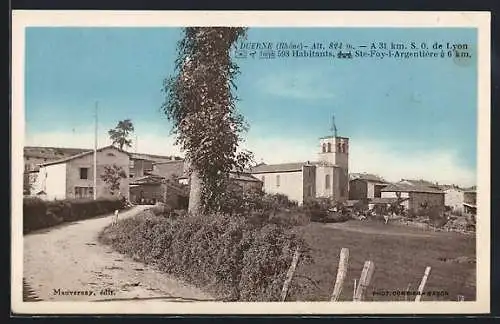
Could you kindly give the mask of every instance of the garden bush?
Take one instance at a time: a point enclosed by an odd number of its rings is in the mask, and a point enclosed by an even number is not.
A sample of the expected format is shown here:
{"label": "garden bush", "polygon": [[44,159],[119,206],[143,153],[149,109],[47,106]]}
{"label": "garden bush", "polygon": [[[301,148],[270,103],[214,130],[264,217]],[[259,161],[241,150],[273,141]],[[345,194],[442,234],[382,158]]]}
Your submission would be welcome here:
{"label": "garden bush", "polygon": [[242,301],[278,301],[280,293],[296,247],[300,246],[303,252],[302,262],[309,262],[307,246],[302,239],[289,231],[286,226],[264,222],[252,222],[250,217],[224,214],[191,216],[174,219],[156,216],[150,212],[120,221],[117,225],[107,227],[98,235],[101,242],[108,244],[118,251],[129,255],[142,262],[156,264],[161,270],[211,291],[223,300]]}
{"label": "garden bush", "polygon": [[123,201],[116,199],[102,199],[92,200],[82,199],[45,201],[35,197],[25,197],[23,200],[23,232],[27,233],[31,231],[50,227],[65,222],[80,220],[112,212],[117,209],[123,209]]}

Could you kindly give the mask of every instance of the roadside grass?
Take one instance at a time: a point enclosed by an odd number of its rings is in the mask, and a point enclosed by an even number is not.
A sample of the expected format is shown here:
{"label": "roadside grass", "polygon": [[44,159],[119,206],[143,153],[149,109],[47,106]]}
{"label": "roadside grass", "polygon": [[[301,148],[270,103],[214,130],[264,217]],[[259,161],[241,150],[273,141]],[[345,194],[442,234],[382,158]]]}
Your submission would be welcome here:
{"label": "roadside grass", "polygon": [[[423,296],[421,301],[436,300],[457,300],[457,295],[463,295],[466,301],[476,300],[476,263],[466,263],[444,262],[439,258],[453,259],[464,256],[475,258],[475,236],[467,236],[456,233],[440,232],[431,232],[399,226],[385,225],[375,222],[366,222],[350,221],[340,225],[348,227],[355,227],[359,230],[365,227],[369,233],[329,227],[319,223],[313,223],[295,229],[302,234],[311,249],[312,264],[300,264],[297,269],[295,278],[290,291],[288,300],[309,301],[328,301],[335,281],[340,251],[342,247],[349,248],[349,268],[344,284],[340,301],[352,301],[354,279],[359,279],[365,260],[374,261],[375,269],[371,284],[367,289],[366,301],[405,301],[405,296],[397,296],[398,292],[405,291],[410,283],[410,291],[416,291],[427,266],[432,267],[424,292],[441,291],[447,294],[443,296]],[[374,295],[373,291],[388,290],[389,296]],[[423,234],[420,238],[416,233]],[[414,296],[407,299],[414,300]],[[375,233],[379,229],[381,233]]]}

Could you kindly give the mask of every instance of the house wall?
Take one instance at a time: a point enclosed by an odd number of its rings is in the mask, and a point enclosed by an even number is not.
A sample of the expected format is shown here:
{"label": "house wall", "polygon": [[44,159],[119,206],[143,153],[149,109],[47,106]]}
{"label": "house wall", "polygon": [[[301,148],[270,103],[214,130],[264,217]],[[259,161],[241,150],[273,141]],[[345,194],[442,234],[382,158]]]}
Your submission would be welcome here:
{"label": "house wall", "polygon": [[36,195],[43,190],[47,194],[40,197],[42,198],[50,200],[57,199],[66,199],[66,175],[67,165],[63,163],[59,164],[51,165],[40,168],[38,175],[37,180],[33,186],[33,190],[32,194]]}
{"label": "house wall", "polygon": [[[263,181],[263,188],[265,192],[270,193],[280,193],[288,196],[290,200],[294,200],[301,204],[303,203],[303,171],[295,171],[293,172],[281,172],[259,173],[253,173],[253,176]],[[280,178],[280,184],[278,187],[276,177],[279,176]]]}
{"label": "house wall", "polygon": [[[409,198],[410,196],[411,195],[407,192],[386,192],[382,191],[381,194],[381,198],[398,198],[398,193],[400,198]],[[404,201],[403,201],[401,205],[407,210],[409,209],[410,205],[409,199]]]}
{"label": "house wall", "polygon": [[[108,148],[97,152],[97,197],[100,198],[113,197],[106,183],[101,179],[101,175],[104,174],[105,166],[115,164],[123,169],[127,176],[120,182],[120,192],[123,197],[129,198],[129,155],[113,148]],[[67,181],[66,186],[66,196],[69,198],[75,198],[75,187],[93,187],[94,183],[94,158],[93,154],[89,154],[75,159],[67,161],[66,177]],[[80,179],[80,168],[88,168],[88,179]]]}
{"label": "house wall", "polygon": [[[336,178],[335,168],[331,166],[316,166],[316,197],[321,198],[336,198],[335,192],[335,188],[338,182]],[[327,175],[329,179],[329,185],[327,189],[327,186]]]}
{"label": "house wall", "polygon": [[445,190],[445,203],[444,201],[445,206],[448,206],[457,211],[463,211],[464,194],[463,191],[454,188],[452,189]]}
{"label": "house wall", "polygon": [[162,163],[153,165],[153,173],[161,176],[167,179],[169,179],[173,176],[179,176],[183,175],[184,169],[184,161],[171,161],[173,162]]}
{"label": "house wall", "polygon": [[464,203],[466,203],[472,205],[476,205],[476,192],[464,192]]}
{"label": "house wall", "polygon": [[262,189],[262,182],[254,181],[250,181],[238,179],[232,179],[235,183],[242,187],[243,190],[257,190]]}
{"label": "house wall", "polygon": [[303,166],[303,202],[316,197],[316,167],[311,165],[307,165]]}
{"label": "house wall", "polygon": [[426,193],[414,192],[410,192],[410,201],[409,199],[410,204],[409,206],[411,210],[417,211],[421,208],[423,203],[427,203],[428,208],[434,206],[440,207],[444,207],[444,193]]}
{"label": "house wall", "polygon": [[140,159],[132,159],[133,161],[127,167],[129,170],[129,174],[133,177],[141,177],[143,176],[147,173],[152,171],[153,169],[153,161]]}
{"label": "house wall", "polygon": [[55,159],[45,158],[34,157],[28,156],[24,156],[24,165],[25,171],[35,171],[39,168],[38,167],[39,164],[49,162]]}
{"label": "house wall", "polygon": [[368,186],[367,182],[359,179],[356,179],[349,182],[349,199],[353,200],[357,200],[367,198],[368,196]]}
{"label": "house wall", "polygon": [[148,200],[154,199],[158,201],[165,201],[165,186],[161,184],[145,184],[143,185],[135,185],[130,187],[130,201],[134,203],[140,202],[141,197]]}

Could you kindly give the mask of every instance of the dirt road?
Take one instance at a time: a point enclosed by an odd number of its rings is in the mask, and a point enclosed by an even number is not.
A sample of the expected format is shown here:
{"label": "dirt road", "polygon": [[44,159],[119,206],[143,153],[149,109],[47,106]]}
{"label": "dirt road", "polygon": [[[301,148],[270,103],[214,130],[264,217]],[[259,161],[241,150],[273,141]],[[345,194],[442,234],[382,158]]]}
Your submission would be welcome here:
{"label": "dirt road", "polygon": [[[106,216],[72,223],[36,233],[29,234],[24,236],[24,267],[23,272],[25,283],[29,288],[32,297],[44,301],[82,301],[144,299],[159,299],[168,301],[213,300],[211,296],[198,289],[157,270],[153,267],[136,262],[119,253],[112,251],[110,247],[101,245],[97,240],[98,233],[106,226],[111,223],[112,216]],[[137,206],[119,215],[121,219],[132,216],[147,207]]]}

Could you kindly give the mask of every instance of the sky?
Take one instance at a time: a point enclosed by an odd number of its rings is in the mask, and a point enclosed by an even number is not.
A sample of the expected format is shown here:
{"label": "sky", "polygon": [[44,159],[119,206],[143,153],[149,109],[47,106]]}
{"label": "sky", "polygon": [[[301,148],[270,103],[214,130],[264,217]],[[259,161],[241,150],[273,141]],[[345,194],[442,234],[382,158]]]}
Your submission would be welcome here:
{"label": "sky", "polygon": [[[330,134],[331,118],[334,113],[339,136],[350,137],[349,171],[375,173],[393,182],[406,177],[467,186],[476,184],[477,116],[477,92],[476,29],[424,28],[249,28],[246,42],[321,42],[327,45],[331,42],[366,46],[374,42],[426,42],[430,46],[435,42],[469,44],[473,64],[457,64],[453,59],[397,59],[361,58],[347,59],[317,58],[282,58],[270,59],[234,58],[241,72],[237,79],[238,109],[251,126],[241,147],[251,150],[258,162],[279,163],[315,160],[319,151],[319,138]],[[176,56],[176,42],[181,38],[181,30],[174,28],[93,28],[29,27],[26,31],[25,95],[25,145],[93,148],[94,141],[94,110],[98,102],[98,146],[110,145],[107,131],[115,126],[119,120],[130,118],[135,126],[132,151],[156,154],[183,154],[174,144],[170,123],[160,109],[164,96],[161,90],[164,78],[172,75]]]}

